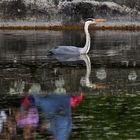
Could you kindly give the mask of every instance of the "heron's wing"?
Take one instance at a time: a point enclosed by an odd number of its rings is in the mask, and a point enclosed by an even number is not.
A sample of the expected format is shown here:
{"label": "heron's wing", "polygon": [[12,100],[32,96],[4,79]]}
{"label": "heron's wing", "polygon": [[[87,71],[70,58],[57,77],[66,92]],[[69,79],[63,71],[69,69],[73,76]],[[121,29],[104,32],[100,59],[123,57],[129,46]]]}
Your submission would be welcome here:
{"label": "heron's wing", "polygon": [[72,55],[76,54],[80,54],[80,48],[73,46],[59,46],[49,51],[52,52],[54,54],[74,54]]}

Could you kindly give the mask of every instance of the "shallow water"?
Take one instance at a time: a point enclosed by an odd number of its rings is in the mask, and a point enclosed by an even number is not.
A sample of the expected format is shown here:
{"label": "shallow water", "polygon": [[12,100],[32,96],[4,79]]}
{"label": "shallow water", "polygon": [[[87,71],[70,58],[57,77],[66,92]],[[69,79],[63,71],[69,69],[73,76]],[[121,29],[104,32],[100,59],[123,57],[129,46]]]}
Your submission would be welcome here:
{"label": "shallow water", "polygon": [[[0,31],[0,98],[0,108],[1,112],[0,117],[0,139],[22,139],[31,139],[44,140],[49,139],[68,140],[79,139],[77,140],[110,139],[124,140],[129,139],[140,139],[139,126],[140,114],[139,116],[140,108],[139,100],[140,102],[140,58],[139,54],[140,50],[140,32],[123,32],[105,31],[91,32],[91,48],[88,55],[78,56],[74,57],[61,55],[62,56],[50,56],[46,53],[53,47],[61,45],[70,45],[83,46],[85,41],[84,33],[80,31],[75,32],[71,31],[56,32],[52,31]],[[23,104],[23,99],[28,96],[26,99]],[[20,108],[22,104],[22,109]]]}

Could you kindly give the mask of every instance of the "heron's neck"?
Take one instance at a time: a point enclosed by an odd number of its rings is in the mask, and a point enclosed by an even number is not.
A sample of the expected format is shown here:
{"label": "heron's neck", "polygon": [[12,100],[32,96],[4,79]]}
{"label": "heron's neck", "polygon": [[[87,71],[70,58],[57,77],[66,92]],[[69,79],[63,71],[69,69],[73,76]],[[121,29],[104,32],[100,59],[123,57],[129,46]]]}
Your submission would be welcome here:
{"label": "heron's neck", "polygon": [[90,24],[87,24],[85,23],[84,29],[86,37],[86,41],[85,45],[81,50],[81,54],[87,54],[90,48],[90,35],[88,29],[88,28]]}

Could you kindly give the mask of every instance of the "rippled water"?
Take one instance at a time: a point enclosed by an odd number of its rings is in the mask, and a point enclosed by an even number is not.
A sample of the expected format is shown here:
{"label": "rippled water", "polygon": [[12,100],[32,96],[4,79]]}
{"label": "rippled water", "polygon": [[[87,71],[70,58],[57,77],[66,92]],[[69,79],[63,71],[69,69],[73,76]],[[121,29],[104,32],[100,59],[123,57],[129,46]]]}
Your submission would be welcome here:
{"label": "rippled water", "polygon": [[4,140],[15,139],[31,139],[44,140],[48,139],[65,140],[75,140],[112,139],[122,140],[131,139],[140,139],[140,131],[139,127],[140,115],[140,76],[140,58],[139,54],[140,50],[140,32],[101,31],[95,32],[91,32],[91,48],[89,54],[87,55],[73,57],[69,56],[48,56],[47,52],[53,47],[61,45],[70,45],[83,46],[85,41],[84,33],[79,31],[65,31],[61,32],[47,31],[0,31],[0,106],[0,139]]}

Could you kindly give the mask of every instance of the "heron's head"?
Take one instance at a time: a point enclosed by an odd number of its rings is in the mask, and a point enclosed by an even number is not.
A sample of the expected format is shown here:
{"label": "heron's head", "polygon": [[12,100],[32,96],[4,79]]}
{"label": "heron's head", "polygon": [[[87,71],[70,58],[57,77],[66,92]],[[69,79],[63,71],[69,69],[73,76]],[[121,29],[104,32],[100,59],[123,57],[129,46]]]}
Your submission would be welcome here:
{"label": "heron's head", "polygon": [[98,19],[88,18],[86,21],[86,23],[91,24],[95,24],[101,22],[106,22],[106,20],[104,19]]}

